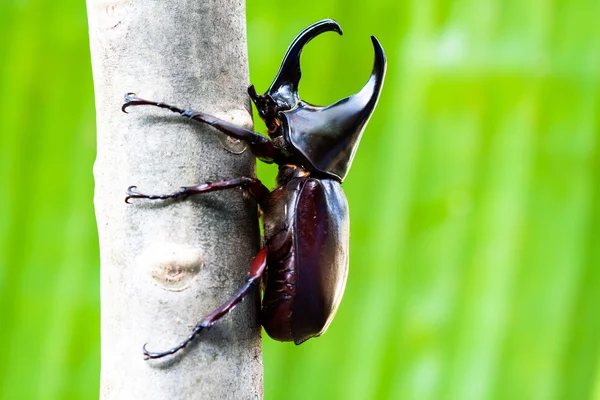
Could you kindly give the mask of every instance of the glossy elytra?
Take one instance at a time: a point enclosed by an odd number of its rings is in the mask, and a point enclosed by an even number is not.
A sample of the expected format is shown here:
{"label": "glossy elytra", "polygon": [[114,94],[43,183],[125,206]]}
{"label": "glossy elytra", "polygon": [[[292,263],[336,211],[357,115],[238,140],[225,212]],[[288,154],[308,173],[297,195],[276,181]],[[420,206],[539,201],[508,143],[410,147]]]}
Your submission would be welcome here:
{"label": "glossy elytra", "polygon": [[371,76],[360,92],[324,107],[312,105],[299,98],[298,87],[301,75],[300,58],[303,47],[312,39],[323,32],[332,31],[342,34],[341,28],[335,21],[328,19],[317,22],[304,30],[293,40],[284,57],[279,72],[265,94],[259,95],[251,85],[248,91],[268,129],[269,138],[204,113],[180,108],[159,102],[141,99],[131,92],[126,95],[123,111],[132,106],[148,105],[167,109],[199,122],[208,124],[231,137],[246,142],[254,155],[263,161],[277,164],[279,168],[275,190],[269,191],[257,178],[245,177],[184,187],[170,194],[150,195],[139,193],[134,185],[128,188],[126,201],[135,198],[156,200],[183,197],[220,190],[241,187],[254,197],[263,212],[264,246],[251,262],[247,283],[226,302],[200,321],[186,339],[172,349],[161,352],[149,352],[144,345],[145,358],[159,358],[176,352],[185,347],[202,330],[210,327],[231,310],[263,280],[264,286],[261,314],[261,322],[269,336],[279,341],[292,341],[298,344],[324,333],[334,316],[342,298],[348,270],[349,228],[348,204],[341,185],[348,172],[364,129],[376,105],[385,76],[386,62],[384,51],[376,38],[371,36],[375,57]]}

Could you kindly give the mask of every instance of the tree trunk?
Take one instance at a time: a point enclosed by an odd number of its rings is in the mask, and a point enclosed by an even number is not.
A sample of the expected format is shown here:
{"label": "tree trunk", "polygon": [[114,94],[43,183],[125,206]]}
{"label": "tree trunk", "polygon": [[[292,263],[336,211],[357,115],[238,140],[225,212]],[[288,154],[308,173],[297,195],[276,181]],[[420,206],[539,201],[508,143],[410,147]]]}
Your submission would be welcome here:
{"label": "tree trunk", "polygon": [[204,181],[254,175],[254,159],[248,150],[238,155],[246,146],[226,139],[214,130],[154,107],[131,107],[126,115],[120,111],[125,92],[135,92],[138,96],[200,110],[247,127],[252,126],[249,102],[246,93],[248,78],[244,2],[227,0],[167,0],[121,1],[87,0],[97,113],[98,151],[94,172],[96,182],[95,203],[99,233],[101,260],[102,342],[101,399],[262,399],[262,363],[257,292],[209,330],[201,332],[194,342],[178,354],[161,359],[144,361],[142,346],[146,342],[150,351],[167,350],[185,338],[196,323],[233,294],[246,280],[248,265],[260,245],[255,203],[236,190],[199,195],[182,201],[155,201],[132,199],[130,206],[124,202],[126,188],[134,184],[143,193],[166,193]]}

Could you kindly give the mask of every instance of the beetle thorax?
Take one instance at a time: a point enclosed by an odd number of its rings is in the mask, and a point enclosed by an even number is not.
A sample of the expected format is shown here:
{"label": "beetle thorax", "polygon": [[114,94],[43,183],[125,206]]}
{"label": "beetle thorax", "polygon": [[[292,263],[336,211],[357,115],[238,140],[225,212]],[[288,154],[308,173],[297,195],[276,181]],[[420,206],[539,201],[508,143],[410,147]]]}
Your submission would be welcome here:
{"label": "beetle thorax", "polygon": [[279,118],[279,113],[285,106],[283,107],[268,94],[258,94],[252,84],[248,89],[249,96],[254,103],[261,118],[267,126],[269,136],[273,139],[282,135],[281,128],[281,122]]}

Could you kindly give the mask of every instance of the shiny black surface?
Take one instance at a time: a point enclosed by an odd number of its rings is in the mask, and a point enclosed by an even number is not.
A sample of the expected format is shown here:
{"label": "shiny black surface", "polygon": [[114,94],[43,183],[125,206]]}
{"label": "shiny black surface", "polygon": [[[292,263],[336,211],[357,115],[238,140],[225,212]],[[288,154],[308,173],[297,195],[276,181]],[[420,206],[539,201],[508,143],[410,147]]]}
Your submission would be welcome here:
{"label": "shiny black surface", "polygon": [[378,40],[372,35],[372,41],[375,53],[374,65],[370,78],[360,92],[354,95],[343,99],[329,106],[323,107],[313,106],[301,100],[293,110],[281,112],[282,131],[285,138],[300,157],[316,171],[333,175],[333,177],[343,181],[350,167],[365,127],[377,103],[384,79],[386,67],[386,60],[384,52]]}
{"label": "shiny black surface", "polygon": [[329,31],[334,31],[342,35],[342,29],[336,21],[329,19],[325,19],[315,23],[303,30],[291,43],[285,55],[277,75],[270,87],[266,93],[284,110],[292,109],[299,102],[298,89],[299,83],[301,76],[300,57],[304,46],[314,38],[320,34]]}
{"label": "shiny black surface", "polygon": [[253,85],[249,89],[249,94],[266,124],[272,137],[283,136],[286,150],[289,154],[287,162],[298,164],[310,171],[338,180],[343,181],[350,167],[365,127],[377,103],[382,87],[386,70],[386,59],[382,46],[374,36],[371,37],[375,55],[374,64],[370,78],[360,92],[328,106],[315,106],[299,98],[298,89],[301,76],[300,57],[303,47],[312,39],[323,32],[332,31],[342,33],[341,27],[334,21],[329,19],[320,21],[308,27],[295,38],[287,52],[277,75],[267,92],[263,95],[257,94]]}
{"label": "shiny black surface", "polygon": [[301,189],[295,211],[293,250],[296,262],[296,289],[293,303],[291,324],[293,340],[297,344],[324,333],[335,315],[342,298],[348,273],[349,251],[349,218],[347,201],[340,184],[336,181],[329,179],[314,179],[308,178]]}

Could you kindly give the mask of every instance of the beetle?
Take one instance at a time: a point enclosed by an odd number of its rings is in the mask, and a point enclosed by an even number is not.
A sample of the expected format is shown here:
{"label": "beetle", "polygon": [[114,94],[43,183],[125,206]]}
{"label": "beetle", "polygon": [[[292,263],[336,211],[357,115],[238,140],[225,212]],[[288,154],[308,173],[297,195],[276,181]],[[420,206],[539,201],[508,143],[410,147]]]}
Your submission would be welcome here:
{"label": "beetle", "polygon": [[349,223],[348,204],[341,185],[350,167],[364,129],[378,101],[386,72],[386,57],[380,42],[371,35],[375,55],[373,69],[367,82],[358,93],[323,107],[310,104],[300,99],[298,89],[301,74],[300,55],[305,45],[321,33],[332,31],[342,34],[342,29],[335,20],[325,19],[310,25],[293,40],[286,53],[275,79],[265,94],[258,94],[252,84],[247,90],[267,128],[269,138],[244,128],[201,112],[183,109],[164,103],[142,99],[133,93],[126,93],[122,111],[126,112],[129,107],[147,105],[166,109],[198,122],[208,124],[231,137],[246,142],[252,153],[261,160],[279,166],[275,190],[269,191],[258,178],[244,177],[184,187],[170,194],[150,195],[140,193],[135,185],[128,188],[126,202],[133,198],[156,200],[178,198],[231,188],[242,187],[255,199],[263,212],[264,246],[251,262],[247,282],[231,298],[199,322],[184,341],[166,352],[149,352],[144,344],[143,351],[146,359],[160,358],[177,352],[193,340],[199,332],[210,327],[230,311],[263,280],[264,286],[261,313],[261,323],[270,337],[280,341],[293,341],[296,345],[324,333],[334,317],[344,292],[349,262]]}

